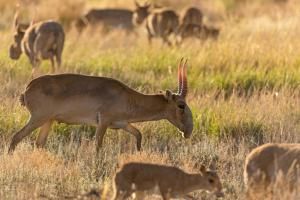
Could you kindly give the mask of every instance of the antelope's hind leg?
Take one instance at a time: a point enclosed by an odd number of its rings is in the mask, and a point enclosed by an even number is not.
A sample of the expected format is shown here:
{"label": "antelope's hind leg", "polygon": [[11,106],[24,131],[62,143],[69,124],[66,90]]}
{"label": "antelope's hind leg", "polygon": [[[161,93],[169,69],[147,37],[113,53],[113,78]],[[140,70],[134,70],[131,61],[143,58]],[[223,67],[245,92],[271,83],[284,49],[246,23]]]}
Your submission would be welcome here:
{"label": "antelope's hind leg", "polygon": [[39,134],[36,142],[36,146],[39,148],[43,148],[46,142],[49,132],[51,128],[51,126],[53,122],[54,121],[48,121],[41,126]]}
{"label": "antelope's hind leg", "polygon": [[14,135],[11,141],[10,146],[8,152],[11,153],[12,153],[17,145],[21,140],[27,136],[33,131],[39,127],[44,123],[44,121],[36,119],[32,117],[30,119],[24,127],[15,134]]}

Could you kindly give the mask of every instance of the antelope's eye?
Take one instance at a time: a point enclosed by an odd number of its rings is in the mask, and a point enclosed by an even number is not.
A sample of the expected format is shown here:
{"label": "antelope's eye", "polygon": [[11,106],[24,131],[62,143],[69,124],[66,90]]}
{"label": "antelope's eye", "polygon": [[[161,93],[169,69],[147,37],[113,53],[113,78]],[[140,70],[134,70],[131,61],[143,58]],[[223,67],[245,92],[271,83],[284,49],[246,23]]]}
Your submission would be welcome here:
{"label": "antelope's eye", "polygon": [[214,180],[212,179],[208,179],[209,183],[213,184],[214,182]]}
{"label": "antelope's eye", "polygon": [[183,104],[179,104],[178,107],[179,108],[183,110],[185,109],[185,105]]}

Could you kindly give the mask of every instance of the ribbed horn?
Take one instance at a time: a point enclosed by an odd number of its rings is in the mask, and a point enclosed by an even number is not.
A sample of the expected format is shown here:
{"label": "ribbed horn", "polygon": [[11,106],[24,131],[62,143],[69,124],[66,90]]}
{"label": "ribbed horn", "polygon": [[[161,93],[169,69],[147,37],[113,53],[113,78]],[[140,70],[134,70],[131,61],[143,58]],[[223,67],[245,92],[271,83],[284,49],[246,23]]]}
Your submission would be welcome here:
{"label": "ribbed horn", "polygon": [[135,0],[134,2],[136,6],[136,7],[140,7],[140,4]]}
{"label": "ribbed horn", "polygon": [[182,87],[182,66],[183,58],[181,58],[180,63],[178,65],[178,90],[177,94],[180,95],[181,95]]}
{"label": "ribbed horn", "polygon": [[32,19],[30,23],[30,27],[31,26],[35,23],[36,23],[36,14],[37,10],[35,6],[34,9]]}
{"label": "ribbed horn", "polygon": [[186,65],[187,63],[187,59],[186,59],[183,65],[181,71],[182,69],[181,75],[182,73],[182,83],[180,95],[181,96],[184,98],[187,96],[188,90],[187,75]]}
{"label": "ribbed horn", "polygon": [[17,4],[17,9],[15,15],[14,16],[13,27],[16,31],[18,27],[19,10],[19,6]]}

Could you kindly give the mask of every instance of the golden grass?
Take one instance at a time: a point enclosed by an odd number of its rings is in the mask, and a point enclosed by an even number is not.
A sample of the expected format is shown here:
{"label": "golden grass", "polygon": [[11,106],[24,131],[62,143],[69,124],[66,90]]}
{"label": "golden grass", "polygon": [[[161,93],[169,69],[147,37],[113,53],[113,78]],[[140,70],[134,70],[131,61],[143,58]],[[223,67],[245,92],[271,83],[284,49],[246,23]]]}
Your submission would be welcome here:
{"label": "golden grass", "polygon": [[[18,98],[29,82],[31,69],[28,59],[24,55],[19,61],[13,61],[8,58],[7,49],[12,40],[10,26],[16,1],[0,1],[0,9],[3,14],[0,24],[1,37],[0,66],[0,199],[40,199],[44,197],[59,199],[76,196],[89,191],[93,188],[106,193],[102,199],[108,199],[111,195],[111,181],[117,169],[123,164],[130,161],[149,162],[178,166],[189,172],[198,171],[194,166],[202,163],[206,165],[215,162],[226,191],[226,199],[245,199],[242,175],[245,156],[253,148],[262,143],[269,142],[300,142],[300,25],[299,2],[292,0],[285,4],[278,4],[271,1],[245,1],[241,4],[233,0],[205,0],[200,2],[178,0],[174,3],[168,0],[155,2],[176,7],[178,12],[190,3],[200,6],[205,10],[206,22],[221,27],[221,34],[218,41],[188,41],[180,47],[166,48],[158,39],[151,47],[147,43],[146,34],[143,28],[138,29],[139,37],[116,31],[106,35],[97,32],[89,31],[79,36],[72,28],[66,31],[66,41],[63,57],[63,65],[59,72],[66,72],[108,76],[119,79],[141,92],[151,93],[170,88],[176,90],[176,65],[182,56],[189,58],[189,66],[188,70],[190,87],[188,101],[193,111],[195,128],[191,140],[183,140],[174,128],[165,121],[136,124],[143,134],[143,152],[136,152],[134,138],[123,131],[109,130],[105,138],[104,147],[99,155],[95,154],[94,129],[84,126],[68,126],[61,124],[54,124],[45,150],[37,150],[32,147],[35,140],[35,133],[23,141],[12,156],[6,154],[12,134],[24,125],[28,117],[28,111],[19,105]],[[63,5],[56,1],[34,1],[40,18],[54,17],[67,24],[87,8],[94,6],[124,7],[133,8],[133,1],[87,1],[85,7],[80,5],[83,1],[66,1]],[[279,187],[276,199],[297,199],[298,196],[288,192],[284,187]],[[31,19],[30,12],[35,7],[31,4],[22,8],[25,21]],[[44,62],[40,68],[40,73],[49,73],[50,63]],[[195,198],[214,199],[210,195],[195,193]],[[70,13],[68,7],[71,3],[76,7]]]}

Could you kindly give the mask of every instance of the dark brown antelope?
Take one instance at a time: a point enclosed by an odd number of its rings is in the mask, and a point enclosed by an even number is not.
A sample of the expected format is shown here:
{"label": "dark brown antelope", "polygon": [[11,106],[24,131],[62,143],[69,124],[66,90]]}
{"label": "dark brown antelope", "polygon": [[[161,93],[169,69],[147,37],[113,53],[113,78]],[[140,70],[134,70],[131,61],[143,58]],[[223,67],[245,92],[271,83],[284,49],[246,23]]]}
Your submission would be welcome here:
{"label": "dark brown antelope", "polygon": [[188,7],[183,13],[181,20],[181,25],[186,26],[184,25],[192,24],[196,24],[201,26],[203,21],[203,14],[200,9],[199,9],[195,7]]}
{"label": "dark brown antelope", "polygon": [[[178,30],[179,26],[179,18],[175,11],[172,10],[167,8],[158,8],[154,9],[150,12],[149,10],[142,9],[142,7],[136,10],[141,10],[138,12],[136,11],[134,14],[133,20],[135,24],[140,25],[146,22],[146,27],[148,35],[148,40],[151,45],[151,43],[152,39],[156,37],[162,38],[163,42],[171,46],[172,44],[169,40],[169,36],[172,34],[176,34]],[[138,3],[136,6],[139,7]]]}
{"label": "dark brown antelope", "polygon": [[133,11],[128,9],[93,9],[89,10],[86,14],[78,19],[75,23],[75,25],[78,31],[81,32],[84,28],[88,26],[92,27],[101,26],[107,30],[118,29],[124,30],[129,33],[134,31],[135,24],[134,23],[133,17],[134,13],[139,13],[142,15],[145,11],[148,12],[149,7],[150,9],[150,4],[146,3],[145,5],[141,5],[136,2],[135,1],[136,7],[137,8]]}
{"label": "dark brown antelope", "polygon": [[201,40],[206,40],[210,38],[215,40],[218,39],[218,38],[220,31],[218,28],[206,26],[207,25],[189,24],[185,25],[183,25],[179,28],[178,35],[179,39],[181,42],[186,39],[189,38],[197,38]]}
{"label": "dark brown antelope", "polygon": [[144,23],[145,20],[146,22],[146,27],[148,35],[148,40],[150,44],[152,40],[152,39],[156,37],[162,38],[163,42],[171,46],[172,44],[169,39],[170,34],[176,34],[177,31],[179,26],[179,18],[175,11],[165,8],[154,9],[154,10],[150,12],[147,10],[142,11],[141,7],[139,12],[135,12],[134,14],[134,18],[133,18],[136,24],[140,25]]}
{"label": "dark brown antelope", "polygon": [[152,38],[157,37],[162,38],[163,42],[169,45],[170,47],[173,43],[169,40],[169,36],[172,34],[176,35],[179,25],[179,20],[178,16],[175,11],[168,9],[162,9],[155,11],[148,16],[146,26],[148,34],[148,39],[150,44],[152,40]]}
{"label": "dark brown antelope", "polygon": [[195,199],[187,194],[197,190],[204,190],[215,193],[218,198],[224,196],[221,183],[217,172],[212,170],[208,170],[202,165],[200,169],[200,173],[191,174],[187,173],[176,167],[153,164],[141,163],[128,163],[123,166],[120,171],[116,174],[114,182],[114,200],[123,200],[129,198],[134,192],[137,200],[143,200],[147,194],[160,194],[164,200],[183,197],[186,199]]}
{"label": "dark brown antelope", "polygon": [[186,64],[180,63],[178,69],[178,75],[179,87],[177,93],[173,93],[169,90],[166,90],[165,94],[156,94],[148,95],[138,92],[119,81],[111,78],[70,74],[50,75],[42,76],[31,81],[22,95],[20,99],[22,105],[26,106],[31,116],[29,120],[25,126],[13,136],[10,146],[9,152],[13,151],[18,143],[35,129],[41,127],[37,140],[36,145],[40,147],[44,146],[51,126],[54,121],[62,122],[70,124],[84,124],[96,126],[96,138],[97,152],[102,145],[103,138],[107,128],[120,129],[130,133],[136,137],[137,143],[137,149],[141,150],[141,144],[142,136],[139,130],[132,125],[131,123],[166,119],[181,131],[183,137],[188,138],[192,135],[193,123],[192,114],[190,109],[186,102],[186,98],[188,91]]}
{"label": "dark brown antelope", "polygon": [[40,64],[41,60],[50,59],[52,66],[52,71],[55,72],[55,58],[58,68],[61,64],[61,60],[64,43],[65,36],[64,31],[61,25],[54,21],[46,21],[35,23],[32,22],[30,25],[19,24],[18,20],[18,16],[19,12],[17,11],[14,18],[14,41],[9,50],[10,58],[15,60],[19,58],[23,51],[27,55],[32,65],[33,69],[33,75],[35,69]]}

